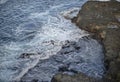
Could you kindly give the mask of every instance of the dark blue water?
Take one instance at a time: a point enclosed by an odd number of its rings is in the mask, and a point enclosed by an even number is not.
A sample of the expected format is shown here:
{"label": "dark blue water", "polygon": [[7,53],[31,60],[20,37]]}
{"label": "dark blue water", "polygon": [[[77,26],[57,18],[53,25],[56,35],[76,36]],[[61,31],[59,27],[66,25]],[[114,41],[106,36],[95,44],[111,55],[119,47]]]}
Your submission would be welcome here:
{"label": "dark blue water", "polygon": [[[56,54],[60,51],[61,53],[62,46],[66,44],[66,41],[72,41],[78,43],[81,48],[81,50],[77,53],[74,49],[72,50],[76,52],[67,56],[67,58],[63,56],[58,57],[57,59],[60,58],[68,60],[71,60],[72,63],[76,60],[74,57],[70,59],[69,56],[73,56],[72,55],[76,57],[76,54],[79,55],[78,58],[82,58],[83,62],[78,64],[79,65],[72,64],[70,69],[74,69],[79,72],[82,72],[88,75],[95,77],[102,77],[103,73],[104,73],[103,58],[102,48],[100,44],[96,41],[92,39],[85,41],[82,37],[89,35],[85,32],[79,29],[73,24],[68,20],[63,17],[65,17],[69,18],[69,19],[75,16],[78,12],[80,8],[86,0],[7,0],[1,0],[0,3],[0,80],[5,81],[10,81],[17,80],[19,81],[22,77],[25,80],[29,80],[24,78],[24,76],[24,74],[26,78],[34,77],[39,75],[40,76],[39,80],[45,80],[50,81],[50,80],[54,74],[58,72],[59,65],[63,63],[57,63],[57,65],[52,64],[54,68],[56,68],[54,71],[51,67],[50,69],[46,69],[50,62],[51,63],[55,63],[55,61],[50,58],[54,55],[58,56],[61,54]],[[31,71],[31,72],[36,74],[34,75],[30,73],[29,69],[34,70],[35,66],[42,61],[44,62],[40,64],[44,66],[38,68],[41,69],[41,70],[36,70],[38,71],[36,72],[41,72],[39,74],[33,71]],[[22,53],[34,53],[34,55],[32,55],[28,58],[19,58]],[[71,62],[69,61],[68,61],[64,63],[65,64]],[[49,73],[47,74],[46,75],[46,71]],[[71,14],[71,11],[75,11],[73,12]],[[84,71],[82,69],[85,67]],[[43,70],[42,69],[43,69],[43,68],[47,70]],[[68,48],[67,50],[71,49]]]}

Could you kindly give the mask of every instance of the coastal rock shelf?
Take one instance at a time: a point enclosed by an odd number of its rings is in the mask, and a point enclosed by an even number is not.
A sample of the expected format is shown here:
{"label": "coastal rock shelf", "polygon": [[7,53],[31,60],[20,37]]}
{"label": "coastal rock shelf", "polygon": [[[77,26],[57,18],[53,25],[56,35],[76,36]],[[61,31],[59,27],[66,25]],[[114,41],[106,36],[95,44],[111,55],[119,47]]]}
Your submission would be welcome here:
{"label": "coastal rock shelf", "polygon": [[72,21],[73,22],[80,28],[90,32],[92,37],[96,39],[102,44],[103,44],[105,53],[105,64],[107,71],[104,78],[107,79],[108,79],[114,82],[120,82],[120,20],[119,22],[120,18],[120,2],[113,0],[105,2],[95,1],[89,1],[84,4],[76,17],[73,18]]}

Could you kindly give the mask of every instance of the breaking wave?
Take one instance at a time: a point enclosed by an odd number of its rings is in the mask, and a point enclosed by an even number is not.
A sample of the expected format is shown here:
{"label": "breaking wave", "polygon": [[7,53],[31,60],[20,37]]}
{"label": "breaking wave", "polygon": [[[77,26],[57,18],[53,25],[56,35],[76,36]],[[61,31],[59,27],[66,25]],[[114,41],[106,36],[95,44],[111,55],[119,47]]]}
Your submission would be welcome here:
{"label": "breaking wave", "polygon": [[[82,37],[90,35],[89,34],[82,30],[81,30],[71,23],[70,20],[64,19],[66,18],[70,19],[74,17],[78,12],[83,3],[87,1],[85,0],[55,0],[10,0],[5,2],[1,2],[4,0],[1,0],[0,3],[0,55],[0,80],[3,81],[11,81],[15,80],[19,81],[25,74],[30,76],[29,71],[29,70],[33,68],[41,61],[49,60],[54,55],[58,55],[57,53],[61,51],[62,47],[62,46],[66,44],[66,41],[72,41],[80,44],[81,48],[83,47],[84,48],[85,46],[85,51],[83,48],[77,55],[81,54],[80,58],[83,58],[85,61],[87,57],[88,59],[93,61],[88,65],[87,61],[78,65],[79,69],[76,67],[74,67],[78,72],[83,72],[89,75],[96,77],[100,77],[104,74],[103,57],[102,48],[98,42],[94,40],[89,40],[85,42],[82,38]],[[45,75],[46,72],[43,71],[41,66],[41,70],[37,70],[42,72],[41,77],[39,80],[45,80],[50,81],[51,75],[53,75],[59,71],[52,70],[56,72],[52,73],[51,72],[52,69],[48,69],[48,75]],[[93,71],[88,71],[82,70],[82,67],[86,66],[86,67],[90,65],[92,70]],[[20,59],[21,55],[28,54],[33,54],[26,58],[21,58]],[[96,65],[92,65],[93,62],[96,62],[96,59],[99,59],[97,64]],[[91,55],[95,54],[95,57],[86,55],[87,54],[91,54]],[[72,70],[73,66],[77,66],[75,65],[70,65]],[[45,64],[44,68],[46,68],[49,63],[47,65]],[[76,60],[73,57],[72,61]],[[55,67],[58,68],[57,64]],[[94,73],[92,75],[92,72],[96,72]],[[45,61],[42,65],[44,65]],[[97,47],[97,50],[93,50],[96,49]],[[63,58],[65,58],[64,55]],[[98,68],[95,67],[98,66]]]}

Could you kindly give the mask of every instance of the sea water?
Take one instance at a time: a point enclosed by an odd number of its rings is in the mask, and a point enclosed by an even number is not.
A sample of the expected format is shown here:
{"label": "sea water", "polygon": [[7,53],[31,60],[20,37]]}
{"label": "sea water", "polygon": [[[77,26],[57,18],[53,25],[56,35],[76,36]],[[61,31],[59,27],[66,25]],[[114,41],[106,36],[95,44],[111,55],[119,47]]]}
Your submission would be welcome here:
{"label": "sea water", "polygon": [[[102,47],[97,41],[90,38],[91,39],[84,39],[83,37],[90,35],[86,32],[80,29],[73,24],[71,23],[70,19],[77,15],[81,7],[87,0],[0,0],[0,81],[10,82],[11,81],[19,81],[23,78],[23,81],[28,81],[28,82],[35,78],[36,78],[40,81],[47,81],[49,82],[51,80],[52,76],[59,72],[60,65],[61,66],[68,65],[68,63],[70,63],[68,69],[72,69],[78,72],[82,72],[89,76],[102,78],[104,71],[103,57],[104,59]],[[64,52],[63,46],[70,43],[66,43],[66,41],[72,42],[79,45],[81,50],[77,51],[76,51],[73,46],[64,50],[73,51],[64,55],[58,52]],[[20,58],[20,56],[24,53],[33,53],[27,58]],[[69,72],[64,71],[64,73],[73,74],[72,72],[67,73]],[[58,62],[55,60],[59,60],[60,58],[62,62]]]}

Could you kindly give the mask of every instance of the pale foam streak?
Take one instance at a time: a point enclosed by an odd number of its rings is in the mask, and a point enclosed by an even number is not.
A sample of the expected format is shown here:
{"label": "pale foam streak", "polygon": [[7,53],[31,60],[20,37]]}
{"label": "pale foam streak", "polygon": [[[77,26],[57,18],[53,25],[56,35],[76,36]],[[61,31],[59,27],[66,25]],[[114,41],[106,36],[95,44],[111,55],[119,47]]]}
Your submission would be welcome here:
{"label": "pale foam streak", "polygon": [[[33,68],[39,61],[39,60],[43,59],[41,60],[47,59],[53,55],[54,55],[59,51],[66,40],[73,41],[78,41],[79,39],[80,38],[84,36],[85,36],[89,35],[87,34],[83,31],[81,30],[73,24],[71,24],[71,22],[65,19],[61,16],[54,17],[47,15],[45,14],[47,13],[42,14],[37,13],[37,15],[35,12],[35,14],[29,17],[34,18],[46,15],[46,16],[48,19],[47,23],[43,26],[42,27],[35,37],[28,43],[25,45],[30,45],[31,47],[34,46],[33,48],[27,50],[27,52],[30,52],[32,50],[36,50],[34,49],[38,50],[33,52],[41,52],[45,54],[43,54],[37,55],[37,56],[34,62],[31,63],[31,65],[23,69],[18,76],[13,79],[19,81],[24,75],[25,74],[29,71],[29,69]],[[53,40],[55,42],[55,46],[54,47],[50,41]],[[47,43],[44,42],[49,42]],[[67,10],[66,12],[68,12]],[[41,51],[42,50],[44,51]]]}
{"label": "pale foam streak", "polygon": [[[11,18],[5,18],[11,20],[6,22],[12,22],[9,26],[2,28],[1,31],[5,30],[4,36],[5,35],[6,35],[4,39],[11,37],[15,39],[15,41],[11,41],[11,40],[4,44],[0,45],[0,57],[2,63],[0,63],[0,79],[7,81],[11,81],[14,80],[19,81],[25,74],[29,72],[29,70],[33,68],[38,64],[39,60],[43,60],[48,59],[52,56],[55,55],[57,55],[57,51],[58,53],[67,40],[76,42],[81,38],[89,35],[88,33],[82,30],[81,30],[73,24],[72,24],[70,20],[65,19],[64,16],[67,16],[71,18],[76,15],[77,15],[78,10],[86,0],[82,1],[78,0],[76,0],[76,2],[72,0],[65,1],[60,0],[59,4],[58,3],[59,0],[55,0],[57,5],[54,5],[54,3],[51,7],[51,4],[47,5],[45,5],[44,6],[44,2],[46,3],[46,1],[41,1],[39,4],[39,1],[37,2],[32,1],[25,3],[22,3],[22,0],[21,0],[21,5],[19,5],[20,3],[16,3],[17,1],[15,0],[11,0],[15,2],[10,4],[12,8],[10,10],[9,8],[5,6],[6,10],[6,14],[9,13],[15,14],[15,18],[14,16],[9,17]],[[33,53],[36,54],[29,57],[31,58],[19,58],[22,53]],[[7,28],[10,32],[11,28],[13,34],[9,33],[8,31],[6,32]],[[45,7],[45,6],[49,8],[42,8],[45,9],[43,12],[41,7]],[[89,46],[88,45],[87,52],[91,52],[89,48]],[[16,10],[16,12],[12,13],[14,12],[11,10]],[[18,9],[20,13],[16,13],[17,11]],[[5,9],[4,8],[2,13],[4,13]],[[14,23],[18,23],[20,24],[15,24],[14,26]],[[40,8],[39,10],[40,7],[42,12],[40,12]],[[88,58],[85,56],[83,56],[84,59],[84,57]],[[18,17],[17,19],[16,21],[16,17]],[[83,53],[85,53],[84,51],[83,49]],[[23,2],[26,1],[24,0],[23,0]],[[98,55],[95,56],[99,56],[99,53]],[[42,2],[43,2],[43,4],[41,3]],[[37,9],[38,7],[38,10],[35,9]],[[18,21],[21,20],[23,21]],[[38,0],[34,0],[36,1]],[[54,42],[54,46],[53,44]]]}

